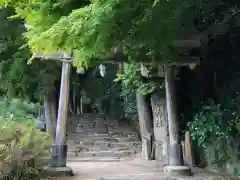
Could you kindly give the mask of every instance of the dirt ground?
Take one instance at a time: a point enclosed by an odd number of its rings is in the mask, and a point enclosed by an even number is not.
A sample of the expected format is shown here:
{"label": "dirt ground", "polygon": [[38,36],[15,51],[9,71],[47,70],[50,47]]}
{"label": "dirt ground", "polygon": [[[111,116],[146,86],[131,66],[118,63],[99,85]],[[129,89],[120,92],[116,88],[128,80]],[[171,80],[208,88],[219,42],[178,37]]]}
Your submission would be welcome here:
{"label": "dirt ground", "polygon": [[205,171],[204,170],[196,169],[193,170],[193,176],[189,177],[169,177],[164,174],[162,168],[156,168],[156,161],[146,161],[139,158],[130,161],[112,162],[88,162],[76,163],[74,162],[68,163],[68,166],[72,168],[74,172],[75,176],[71,177],[64,177],[54,178],[57,180],[238,180],[237,178]]}

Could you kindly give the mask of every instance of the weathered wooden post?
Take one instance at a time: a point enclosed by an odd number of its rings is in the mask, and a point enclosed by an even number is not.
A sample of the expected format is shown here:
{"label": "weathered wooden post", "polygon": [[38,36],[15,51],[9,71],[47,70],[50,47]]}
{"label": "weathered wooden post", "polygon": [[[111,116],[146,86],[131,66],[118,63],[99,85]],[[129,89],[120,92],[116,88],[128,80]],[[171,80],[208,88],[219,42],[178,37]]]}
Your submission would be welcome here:
{"label": "weathered wooden post", "polygon": [[190,175],[191,173],[191,168],[187,166],[184,166],[183,155],[183,151],[182,146],[180,141],[179,130],[179,123],[177,115],[176,95],[175,82],[175,77],[176,67],[181,66],[188,66],[191,68],[193,64],[197,64],[196,63],[194,58],[189,58],[190,60],[189,62],[175,63],[171,64],[173,65],[167,64],[164,66],[165,78],[166,99],[167,109],[168,124],[169,134],[169,166],[166,166],[164,169],[165,172],[173,174],[174,172],[175,174]]}
{"label": "weathered wooden post", "polygon": [[56,173],[59,174],[69,175],[73,175],[72,171],[70,168],[66,167],[67,153],[66,135],[67,127],[68,107],[69,93],[70,73],[71,67],[71,63],[73,59],[73,54],[70,56],[63,52],[62,53],[61,51],[46,55],[45,54],[41,52],[41,53],[34,54],[32,58],[36,59],[61,61],[62,62],[62,66],[61,85],[59,102],[58,111],[57,123],[56,132],[56,136],[54,144],[52,146],[52,162],[50,167],[44,167],[44,171],[52,174]]}
{"label": "weathered wooden post", "polygon": [[183,162],[182,149],[180,141],[178,124],[177,117],[176,95],[175,84],[175,75],[174,70],[176,69],[172,66],[165,66],[165,82],[166,92],[166,96],[167,102],[166,100],[168,116],[169,136],[170,144],[169,161],[170,165],[179,166],[183,165]]}
{"label": "weathered wooden post", "polygon": [[55,144],[53,145],[52,164],[53,167],[66,167],[67,148],[66,141],[67,120],[68,114],[68,110],[69,90],[71,62],[71,57],[67,57],[66,53],[62,59],[62,67],[61,84],[60,93],[59,104],[57,122],[56,135]]}

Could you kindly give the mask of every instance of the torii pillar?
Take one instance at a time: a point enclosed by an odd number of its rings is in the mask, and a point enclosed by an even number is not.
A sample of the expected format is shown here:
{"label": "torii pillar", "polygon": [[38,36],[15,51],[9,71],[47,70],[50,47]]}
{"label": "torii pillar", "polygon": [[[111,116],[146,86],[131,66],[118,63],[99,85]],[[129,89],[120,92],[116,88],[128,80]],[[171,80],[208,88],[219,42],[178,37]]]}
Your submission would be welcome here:
{"label": "torii pillar", "polygon": [[187,166],[184,165],[183,156],[183,151],[182,146],[180,141],[179,128],[179,123],[177,115],[176,93],[175,84],[175,75],[176,67],[181,66],[189,66],[191,70],[192,68],[193,70],[192,66],[196,66],[196,62],[187,62],[189,63],[175,64],[168,64],[164,65],[165,85],[166,93],[167,117],[168,121],[169,139],[169,165],[165,167],[164,168],[164,172],[168,174],[175,175],[191,175],[191,168]]}
{"label": "torii pillar", "polygon": [[166,100],[168,116],[169,136],[170,146],[169,151],[169,161],[170,165],[178,166],[182,166],[183,164],[183,158],[182,153],[183,155],[179,134],[179,123],[177,117],[176,95],[175,84],[175,68],[172,66],[165,66],[164,71],[165,69],[165,80],[166,96]]}
{"label": "torii pillar", "polygon": [[55,168],[55,171],[61,172],[65,174],[66,175],[71,175],[73,174],[71,169],[66,166],[67,156],[67,146],[66,142],[67,126],[68,111],[69,91],[70,77],[71,63],[72,57],[70,57],[66,54],[65,54],[62,59],[62,67],[61,84],[60,93],[59,104],[57,121],[56,134],[55,144],[53,145],[52,160],[52,168]]}

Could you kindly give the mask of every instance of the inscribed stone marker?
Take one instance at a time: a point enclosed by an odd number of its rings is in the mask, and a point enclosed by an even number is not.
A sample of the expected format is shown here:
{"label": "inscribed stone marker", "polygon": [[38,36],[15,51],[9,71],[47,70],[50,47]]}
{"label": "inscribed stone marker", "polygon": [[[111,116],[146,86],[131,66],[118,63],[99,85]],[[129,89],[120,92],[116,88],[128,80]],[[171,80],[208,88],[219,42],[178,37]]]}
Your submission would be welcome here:
{"label": "inscribed stone marker", "polygon": [[184,158],[185,164],[192,168],[195,166],[194,164],[192,152],[191,142],[190,133],[187,131],[185,134],[185,145],[184,149],[185,151]]}
{"label": "inscribed stone marker", "polygon": [[161,94],[157,93],[154,93],[151,98],[151,102],[153,114],[154,131],[155,145],[155,157],[158,162],[159,163],[163,165],[169,164],[168,163],[168,147],[167,128],[167,119],[166,102],[165,97],[162,97]]}

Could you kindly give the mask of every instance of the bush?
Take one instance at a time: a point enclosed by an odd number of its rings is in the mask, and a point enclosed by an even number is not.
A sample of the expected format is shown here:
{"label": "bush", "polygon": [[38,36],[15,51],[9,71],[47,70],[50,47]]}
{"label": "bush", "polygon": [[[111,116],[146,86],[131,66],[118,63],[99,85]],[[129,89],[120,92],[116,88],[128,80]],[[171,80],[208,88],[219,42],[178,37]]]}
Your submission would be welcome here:
{"label": "bush", "polygon": [[[34,174],[34,164],[35,160],[43,154],[49,147],[51,142],[49,135],[40,131],[35,128],[36,127],[35,122],[21,119],[8,120],[4,119],[0,119],[0,172],[2,176],[10,175],[13,180],[15,175],[18,180],[27,180],[23,177],[19,177],[20,173],[27,178],[27,174]],[[29,178],[32,179],[34,178]]]}
{"label": "bush", "polygon": [[22,167],[20,168],[15,169],[10,173],[12,174],[4,179],[5,180],[39,180],[40,178],[39,173],[36,169],[29,167]]}
{"label": "bush", "polygon": [[240,157],[239,151],[240,143],[236,140],[239,139],[240,130],[239,128],[240,123],[240,119],[235,110],[233,101],[228,101],[229,103],[220,104],[216,104],[213,102],[203,106],[200,112],[195,116],[194,121],[188,123],[188,126],[191,133],[192,139],[196,141],[201,152],[203,152],[208,166],[213,166],[219,168],[225,168],[226,170],[228,164],[231,164],[231,167],[236,175],[239,175],[239,169]]}
{"label": "bush", "polygon": [[0,98],[0,112],[2,116],[9,117],[19,118],[20,117],[24,117],[28,116],[29,118],[32,117],[32,118],[37,116],[38,112],[38,110],[40,107],[40,105],[29,102],[25,100],[19,99],[13,99],[9,100],[5,98]]}
{"label": "bush", "polygon": [[36,104],[23,100],[18,99],[14,99],[9,102],[8,111],[13,114],[14,114],[15,117],[24,117],[29,116],[36,117],[36,114],[37,116],[39,106]]}

